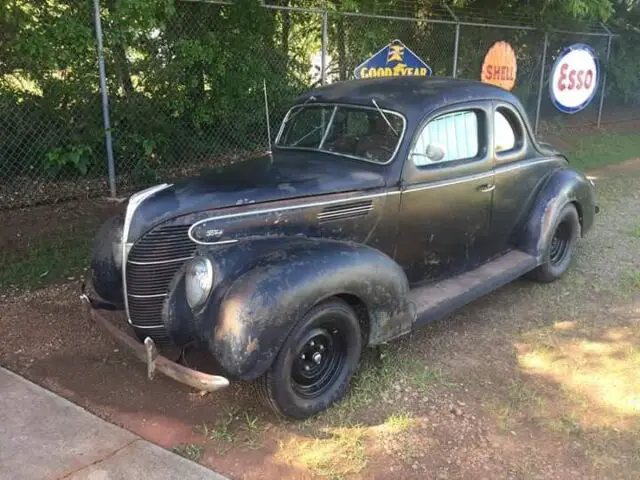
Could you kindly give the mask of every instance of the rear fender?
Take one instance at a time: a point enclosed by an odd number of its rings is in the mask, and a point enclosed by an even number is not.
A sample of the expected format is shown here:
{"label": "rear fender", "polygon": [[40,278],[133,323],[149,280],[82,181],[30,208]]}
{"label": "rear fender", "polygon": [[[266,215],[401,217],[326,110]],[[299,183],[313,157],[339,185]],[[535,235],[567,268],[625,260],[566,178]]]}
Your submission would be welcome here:
{"label": "rear fender", "polygon": [[[413,311],[408,301],[409,284],[403,270],[390,258],[379,251],[360,244],[335,241],[300,238],[256,245],[252,242],[242,242],[220,251],[198,252],[210,257],[224,279],[217,286],[206,309],[200,314],[190,317],[191,328],[183,325],[181,331],[189,330],[205,343],[228,374],[233,377],[250,380],[258,377],[269,368],[291,329],[318,302],[336,295],[350,295],[358,298],[366,307],[369,321],[365,343],[378,344],[409,331],[413,321]],[[186,312],[183,308],[181,318],[172,320],[184,322]],[[179,291],[182,283],[179,279],[175,283]]]}
{"label": "rear fender", "polygon": [[592,227],[595,213],[595,200],[593,186],[584,175],[569,168],[553,171],[538,194],[532,210],[521,235],[518,248],[536,257],[539,264],[544,263],[544,257],[545,247],[553,234],[552,230],[555,220],[565,206],[571,203],[575,204],[580,217],[582,236]]}

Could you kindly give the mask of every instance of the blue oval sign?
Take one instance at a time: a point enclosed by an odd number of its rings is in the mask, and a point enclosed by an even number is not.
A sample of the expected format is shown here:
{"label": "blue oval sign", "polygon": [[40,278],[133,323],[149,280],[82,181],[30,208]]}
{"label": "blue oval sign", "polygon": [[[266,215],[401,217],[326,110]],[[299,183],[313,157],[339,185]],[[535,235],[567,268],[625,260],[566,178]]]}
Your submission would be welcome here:
{"label": "blue oval sign", "polygon": [[600,71],[598,58],[596,52],[589,46],[585,44],[574,44],[564,49],[557,58],[553,65],[549,82],[549,88],[551,100],[554,106],[563,113],[571,114],[576,113],[586,108],[593,99],[597,91],[600,79]]}

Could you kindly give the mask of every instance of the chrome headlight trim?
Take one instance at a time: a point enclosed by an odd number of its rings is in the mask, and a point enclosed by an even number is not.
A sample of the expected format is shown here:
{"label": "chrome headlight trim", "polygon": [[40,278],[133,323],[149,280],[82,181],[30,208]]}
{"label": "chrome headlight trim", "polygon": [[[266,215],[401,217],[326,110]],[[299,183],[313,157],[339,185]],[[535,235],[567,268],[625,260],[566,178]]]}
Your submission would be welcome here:
{"label": "chrome headlight trim", "polygon": [[210,259],[205,256],[197,256],[186,263],[185,268],[185,296],[189,306],[194,313],[199,312],[206,304],[212,292],[215,280],[215,273],[213,265]]}

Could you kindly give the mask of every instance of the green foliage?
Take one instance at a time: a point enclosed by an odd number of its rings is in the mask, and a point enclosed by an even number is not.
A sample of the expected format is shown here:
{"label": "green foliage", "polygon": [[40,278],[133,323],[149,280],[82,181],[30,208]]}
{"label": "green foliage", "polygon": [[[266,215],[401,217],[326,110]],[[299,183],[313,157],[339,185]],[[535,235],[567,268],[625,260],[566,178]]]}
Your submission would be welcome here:
{"label": "green foliage", "polygon": [[[266,9],[256,0],[238,0],[229,5],[173,0],[101,0],[107,80],[117,172],[132,174],[137,184],[159,180],[170,167],[215,163],[248,152],[264,149],[267,144],[262,85],[267,82],[272,124],[277,125],[294,97],[319,81],[310,71],[311,56],[321,50],[321,14]],[[44,173],[52,177],[105,175],[106,168],[92,2],[85,0],[7,0],[0,7],[0,180]],[[329,9],[329,34],[330,74],[337,78],[350,78],[354,67],[393,38],[402,38],[439,74],[451,74],[454,30],[451,25],[341,16],[340,11],[394,12],[412,15],[425,14],[437,4],[393,0],[333,0],[322,4]],[[541,42],[540,32],[506,31],[487,28],[464,27],[461,32],[458,65],[459,76],[477,79],[484,52],[493,41],[507,38],[518,51],[519,74],[516,92],[527,105],[535,101]],[[533,0],[517,4],[506,0],[456,0],[454,6],[470,6],[480,11],[522,13],[532,11],[541,22],[575,23],[575,19],[605,19],[612,13],[612,0]],[[636,70],[640,41],[616,44],[615,54],[631,59],[612,66],[609,87],[626,101],[640,100]],[[282,5],[319,6],[314,0],[300,0]]]}
{"label": "green foliage", "polygon": [[46,154],[44,167],[47,173],[51,173],[57,176],[61,172],[69,168],[76,170],[83,175],[87,174],[91,162],[92,148],[86,145],[74,145],[68,148],[64,147],[58,147],[51,150]]}

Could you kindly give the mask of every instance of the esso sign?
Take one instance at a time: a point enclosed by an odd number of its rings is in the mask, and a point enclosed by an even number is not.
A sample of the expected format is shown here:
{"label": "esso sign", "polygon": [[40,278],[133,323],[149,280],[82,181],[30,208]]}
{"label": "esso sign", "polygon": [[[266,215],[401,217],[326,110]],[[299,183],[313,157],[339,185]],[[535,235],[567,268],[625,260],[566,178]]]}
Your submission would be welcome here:
{"label": "esso sign", "polygon": [[600,78],[598,59],[594,50],[586,44],[575,44],[564,49],[554,63],[549,84],[551,100],[556,108],[565,113],[571,114],[583,110],[591,101],[596,93]]}

